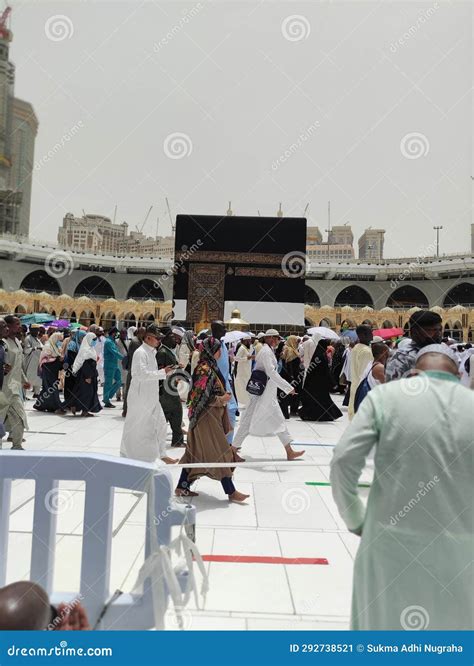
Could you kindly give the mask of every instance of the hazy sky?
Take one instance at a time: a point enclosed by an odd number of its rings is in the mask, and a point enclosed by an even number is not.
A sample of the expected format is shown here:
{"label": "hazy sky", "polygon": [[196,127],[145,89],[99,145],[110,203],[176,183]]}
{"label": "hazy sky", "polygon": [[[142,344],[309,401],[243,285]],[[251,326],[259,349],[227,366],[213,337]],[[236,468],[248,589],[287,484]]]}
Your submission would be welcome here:
{"label": "hazy sky", "polygon": [[366,226],[386,228],[385,256],[432,254],[433,225],[442,225],[441,252],[470,249],[470,225],[472,218],[472,5],[468,2],[300,2],[258,1],[253,2],[66,1],[58,2],[13,0],[11,57],[16,65],[16,95],[32,102],[39,119],[30,236],[55,240],[64,213],[101,213],[112,217],[118,204],[117,220],[140,226],[150,205],[155,206],[143,231],[154,235],[159,214],[159,234],[171,232],[163,197],[168,196],[173,213],[224,214],[231,198],[234,214],[274,215],[281,200],[285,215],[300,215],[309,202],[309,223],[327,228],[327,200],[331,200],[332,224],[351,223],[357,239]]}

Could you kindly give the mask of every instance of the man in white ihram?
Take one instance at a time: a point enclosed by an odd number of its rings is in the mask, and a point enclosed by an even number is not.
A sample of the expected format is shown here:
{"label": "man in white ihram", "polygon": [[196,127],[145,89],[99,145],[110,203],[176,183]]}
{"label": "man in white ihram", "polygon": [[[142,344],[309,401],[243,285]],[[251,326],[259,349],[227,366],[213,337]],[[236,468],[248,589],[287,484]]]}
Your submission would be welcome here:
{"label": "man in white ihram", "polygon": [[158,327],[152,323],[147,329],[143,343],[135,352],[132,359],[132,378],[127,398],[127,413],[124,426],[120,452],[121,456],[148,462],[154,462],[159,457],[165,464],[172,464],[178,461],[167,456],[166,443],[167,425],[165,416],[159,400],[159,381],[166,378],[167,374],[172,371],[170,367],[158,370],[156,358],[156,349],[159,345],[162,335]]}
{"label": "man in white ihram", "polygon": [[[446,345],[427,345],[418,352],[414,372],[418,375],[377,386],[369,392],[335,449],[331,467],[332,493],[341,515],[350,531],[362,537],[355,561],[351,621],[351,628],[357,630],[399,630],[403,629],[462,630],[472,629],[474,615],[472,586],[473,520],[472,481],[474,474],[474,394],[460,384],[456,356]],[[357,491],[357,484],[368,455],[375,446],[374,478],[365,510]]]}
{"label": "man in white ihram", "polygon": [[[286,427],[285,420],[277,399],[278,388],[287,394],[295,392],[295,388],[281,377],[277,370],[277,362],[274,351],[280,340],[278,330],[270,329],[265,332],[263,339],[263,347],[256,357],[254,370],[264,371],[268,379],[263,395],[251,395],[248,405],[241,418],[238,430],[232,444],[235,451],[239,450],[245,438],[249,435],[264,437],[277,436],[283,444],[288,460],[293,460],[302,456],[306,451],[297,452],[291,447],[292,437]],[[243,460],[238,456],[237,461]]]}

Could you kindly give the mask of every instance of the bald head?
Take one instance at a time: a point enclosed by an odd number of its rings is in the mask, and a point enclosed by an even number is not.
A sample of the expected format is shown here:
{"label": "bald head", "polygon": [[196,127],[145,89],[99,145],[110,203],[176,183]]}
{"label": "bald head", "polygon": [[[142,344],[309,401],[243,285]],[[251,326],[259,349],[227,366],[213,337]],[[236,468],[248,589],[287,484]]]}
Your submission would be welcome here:
{"label": "bald head", "polygon": [[416,369],[423,371],[437,371],[448,372],[456,376],[459,374],[456,362],[444,354],[433,352],[428,352],[419,357],[416,363]]}
{"label": "bald head", "polygon": [[9,585],[0,589],[0,630],[43,630],[48,626],[51,616],[51,609],[48,595],[42,587],[30,581],[20,581]]}

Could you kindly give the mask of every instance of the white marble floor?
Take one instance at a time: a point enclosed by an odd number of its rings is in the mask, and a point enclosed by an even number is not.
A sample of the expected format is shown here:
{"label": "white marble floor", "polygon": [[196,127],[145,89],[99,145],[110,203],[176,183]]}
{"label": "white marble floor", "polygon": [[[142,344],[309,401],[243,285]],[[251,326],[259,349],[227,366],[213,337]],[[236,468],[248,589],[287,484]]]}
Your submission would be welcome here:
{"label": "white marble floor", "polygon": [[[289,428],[296,441],[307,445],[304,460],[314,462],[314,466],[301,466],[297,461],[290,467],[276,469],[270,461],[284,459],[282,447],[276,438],[249,438],[244,445],[243,453],[247,461],[269,460],[268,466],[236,469],[234,480],[238,489],[251,495],[247,505],[230,504],[218,483],[205,478],[198,481],[193,488],[201,494],[193,501],[197,509],[196,541],[202,554],[223,555],[275,556],[293,558],[327,558],[328,565],[314,564],[207,563],[210,585],[204,608],[199,610],[191,603],[185,615],[185,628],[193,629],[348,629],[353,562],[359,539],[348,533],[336,510],[329,486],[307,486],[308,481],[327,482],[333,446],[347,425],[345,414],[337,423],[308,423],[292,417]],[[31,401],[27,401],[30,432],[24,446],[30,450],[97,452],[118,456],[123,422],[120,402],[114,410],[105,409],[93,419],[34,412]],[[111,589],[131,590],[144,556],[145,501],[122,489],[117,489],[115,496]],[[60,487],[68,494],[67,511],[59,514],[54,589],[78,589],[84,501],[84,489],[81,483],[63,482]],[[33,510],[33,483],[28,481],[16,481],[14,485],[7,577],[9,581],[28,578]],[[170,612],[166,624],[171,629],[176,628],[175,618]],[[371,465],[364,471],[363,480],[371,480]],[[178,477],[178,469],[171,472]]]}

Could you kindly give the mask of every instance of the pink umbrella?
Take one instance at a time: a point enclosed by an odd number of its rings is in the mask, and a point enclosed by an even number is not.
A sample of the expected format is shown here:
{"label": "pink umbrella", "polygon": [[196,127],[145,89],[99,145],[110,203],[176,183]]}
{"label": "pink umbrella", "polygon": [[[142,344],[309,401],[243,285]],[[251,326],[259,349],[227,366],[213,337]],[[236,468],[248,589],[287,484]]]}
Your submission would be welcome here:
{"label": "pink umbrella", "polygon": [[403,328],[385,328],[383,329],[373,330],[373,336],[377,336],[381,337],[385,340],[403,335]]}

